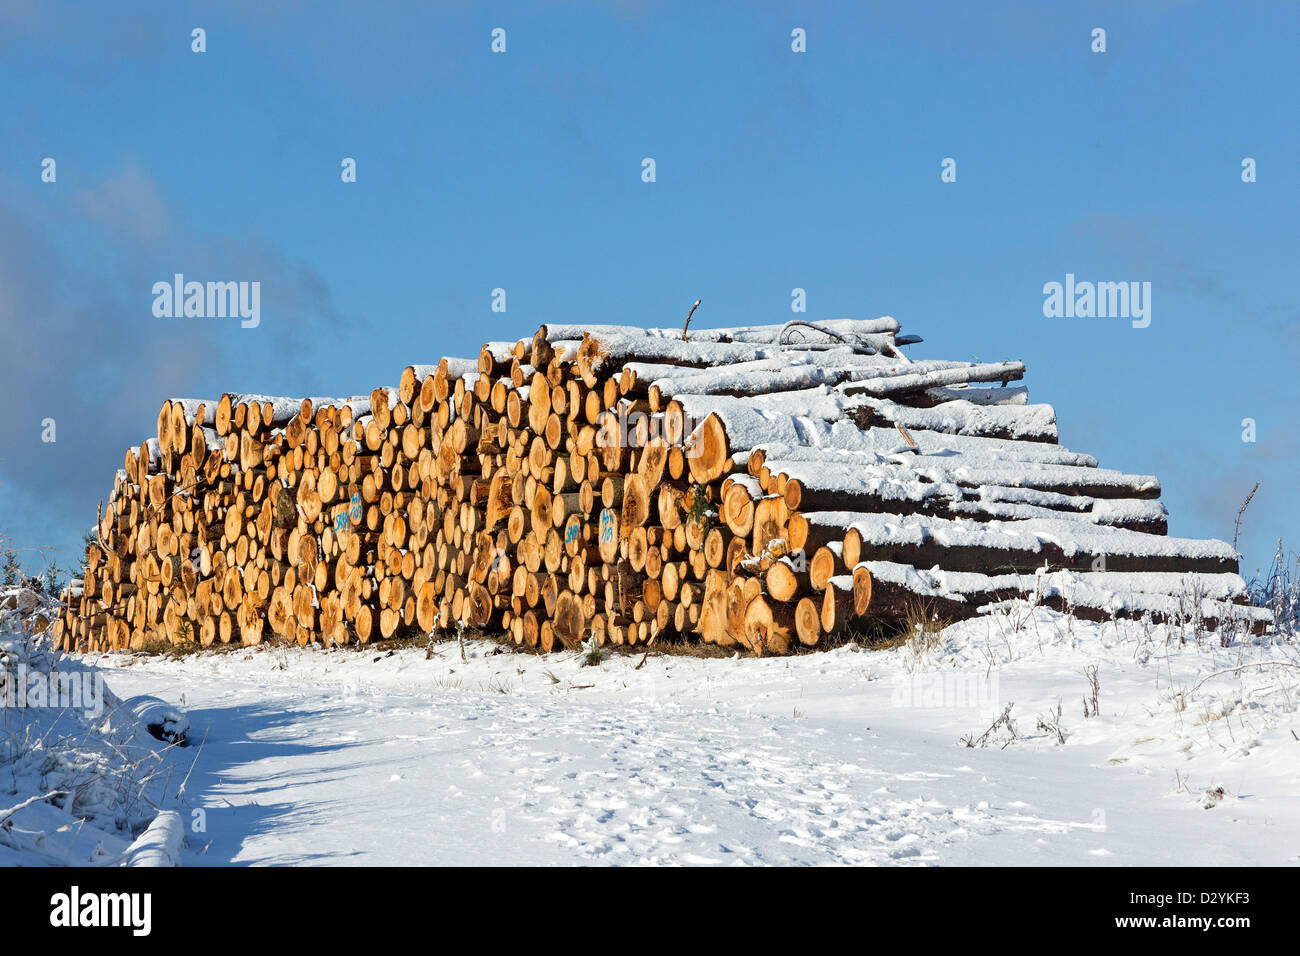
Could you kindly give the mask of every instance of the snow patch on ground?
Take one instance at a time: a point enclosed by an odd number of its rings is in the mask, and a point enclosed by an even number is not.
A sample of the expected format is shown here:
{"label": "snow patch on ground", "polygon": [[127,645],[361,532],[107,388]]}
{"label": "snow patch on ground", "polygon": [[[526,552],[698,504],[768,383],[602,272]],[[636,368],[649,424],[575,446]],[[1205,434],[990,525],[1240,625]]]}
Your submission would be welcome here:
{"label": "snow patch on ground", "polygon": [[48,600],[26,588],[0,589],[0,865],[117,865],[135,860],[131,844],[174,802],[187,766],[147,730],[149,722],[173,731],[184,726],[185,716],[169,703],[147,699],[121,700],[107,687],[103,673],[82,659],[51,652],[39,632],[56,612]]}
{"label": "snow patch on ground", "polygon": [[[1271,864],[1300,862],[1299,654],[1295,643],[1250,637],[1224,649],[1213,634],[1131,621],[1090,623],[1018,602],[887,651],[847,647],[795,657],[766,659],[607,654],[599,666],[585,666],[582,654],[532,655],[473,640],[463,654],[454,640],[391,651],[266,647],[171,659],[115,654],[98,660],[119,690],[189,702],[190,739],[198,754],[185,794],[189,806],[204,810],[205,832],[188,837],[201,863],[612,864]],[[1090,681],[1094,668],[1099,689],[1094,717]]]}

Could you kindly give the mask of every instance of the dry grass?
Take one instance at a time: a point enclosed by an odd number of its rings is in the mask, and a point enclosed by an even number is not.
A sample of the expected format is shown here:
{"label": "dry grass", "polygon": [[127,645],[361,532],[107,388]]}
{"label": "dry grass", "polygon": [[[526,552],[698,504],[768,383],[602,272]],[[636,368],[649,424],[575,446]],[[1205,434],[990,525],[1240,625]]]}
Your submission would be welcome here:
{"label": "dry grass", "polygon": [[937,641],[938,634],[953,622],[939,616],[933,602],[918,598],[908,603],[905,617],[902,622],[909,637],[919,637],[928,643]]}
{"label": "dry grass", "polygon": [[202,653],[228,653],[244,649],[243,645],[233,641],[229,644],[215,643],[209,647],[203,647],[198,641],[187,641],[174,645],[164,636],[157,635],[146,641],[142,647],[130,653],[147,656],[154,656],[177,660]]}
{"label": "dry grass", "polygon": [[631,646],[627,645],[616,646],[607,644],[603,649],[608,653],[623,654],[637,657],[644,656],[648,651],[651,656],[671,656],[719,659],[732,657],[737,653],[747,653],[746,649],[738,645],[730,647],[704,643],[698,640],[689,640],[681,636],[671,637],[659,636],[652,644]]}
{"label": "dry grass", "polygon": [[826,636],[810,651],[828,650],[854,643],[869,650],[885,650],[901,647],[910,647],[918,654],[935,650],[939,645],[939,634],[954,622],[937,614],[933,602],[918,598],[908,604],[902,618],[855,618],[834,634]]}
{"label": "dry grass", "polygon": [[[745,653],[745,649],[739,646],[725,647],[701,643],[698,639],[660,633],[650,644],[616,645],[607,642],[600,649],[607,657],[611,655],[622,655],[641,658],[648,652],[652,656],[664,655],[701,658],[730,658],[738,652]],[[466,628],[465,634],[466,639],[490,641],[511,652],[543,656],[549,654],[539,646],[531,647],[526,644],[517,645],[509,633],[498,631],[487,632]],[[428,643],[439,644],[447,641],[456,642],[455,631],[445,631]],[[409,646],[408,643],[387,642],[397,646]],[[576,647],[570,650],[580,650]]]}

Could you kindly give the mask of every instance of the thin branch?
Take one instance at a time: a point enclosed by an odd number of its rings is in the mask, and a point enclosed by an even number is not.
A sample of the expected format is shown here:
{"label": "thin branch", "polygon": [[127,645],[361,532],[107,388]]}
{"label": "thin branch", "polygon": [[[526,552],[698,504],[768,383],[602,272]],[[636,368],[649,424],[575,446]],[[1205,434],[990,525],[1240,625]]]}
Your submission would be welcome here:
{"label": "thin branch", "polygon": [[0,826],[3,826],[12,816],[31,805],[53,799],[53,798],[66,795],[66,791],[60,790],[54,790],[44,795],[32,797],[21,803],[4,811],[0,811]]}
{"label": "thin branch", "polygon": [[1212,678],[1228,674],[1238,673],[1248,668],[1273,666],[1300,670],[1300,664],[1286,661],[1270,660],[1244,664],[1231,668],[1214,672],[1205,676],[1194,685],[1186,694],[1189,695],[1195,693],[1200,686]]}
{"label": "thin branch", "polygon": [[697,299],[690,309],[686,318],[683,330],[682,339],[684,341],[688,341],[687,332],[691,318],[696,308],[700,305],[702,300]]}
{"label": "thin branch", "polygon": [[1235,520],[1234,529],[1233,545],[1234,551],[1236,551],[1241,521],[1259,486],[1259,482],[1256,482],[1254,486],[1240,507]]}

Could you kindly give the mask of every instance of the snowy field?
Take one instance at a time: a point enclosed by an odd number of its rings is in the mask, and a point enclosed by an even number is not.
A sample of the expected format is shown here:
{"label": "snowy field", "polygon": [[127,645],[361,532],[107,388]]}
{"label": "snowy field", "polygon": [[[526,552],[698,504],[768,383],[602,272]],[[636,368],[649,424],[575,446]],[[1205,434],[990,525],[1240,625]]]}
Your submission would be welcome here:
{"label": "snowy field", "polygon": [[[163,753],[187,779],[178,807],[189,828],[186,864],[564,864],[1243,865],[1300,863],[1300,656],[1295,645],[1264,639],[1224,649],[1214,636],[1127,623],[1090,624],[1020,604],[1009,612],[954,625],[927,643],[870,651],[851,646],[793,658],[763,659],[610,654],[593,666],[574,653],[539,656],[506,650],[491,642],[451,640],[390,651],[256,648],[178,658],[110,654],[97,660],[117,696],[154,694],[188,711],[191,745]],[[1092,711],[1089,668],[1096,668],[1098,715]],[[996,721],[1010,703],[1013,729]]]}

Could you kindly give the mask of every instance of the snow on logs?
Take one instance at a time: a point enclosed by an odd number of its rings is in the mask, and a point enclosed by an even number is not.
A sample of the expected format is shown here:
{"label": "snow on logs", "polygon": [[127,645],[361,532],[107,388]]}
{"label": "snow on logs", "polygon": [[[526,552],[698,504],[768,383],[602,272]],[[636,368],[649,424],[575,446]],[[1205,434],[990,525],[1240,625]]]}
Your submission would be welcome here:
{"label": "snow on logs", "polygon": [[667,634],[767,654],[814,646],[860,619],[905,617],[918,600],[957,618],[1008,598],[1025,597],[1088,614],[1237,620],[1261,627],[1267,617],[1246,603],[1234,552],[1222,542],[1170,538],[1157,479],[1100,468],[1095,458],[1058,446],[1054,409],[1028,403],[1023,364],[908,360],[896,320],[885,318],[691,331],[549,324],[525,341],[487,343],[475,358],[406,366],[395,385],[344,398],[231,394],[163,402],[153,435],[128,452],[99,514],[82,581],[65,593],[57,635],[70,651],[281,640],[341,646],[464,624],[546,650],[587,641],[640,646]]}

